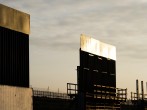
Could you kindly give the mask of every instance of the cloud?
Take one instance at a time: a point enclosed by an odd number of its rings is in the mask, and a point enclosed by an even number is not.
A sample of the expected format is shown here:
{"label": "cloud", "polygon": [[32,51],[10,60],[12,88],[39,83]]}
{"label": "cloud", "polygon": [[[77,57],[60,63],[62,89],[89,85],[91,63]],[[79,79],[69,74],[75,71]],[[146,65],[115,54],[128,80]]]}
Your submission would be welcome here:
{"label": "cloud", "polygon": [[44,49],[56,50],[57,52],[57,50],[60,51],[60,50],[63,51],[67,51],[78,50],[79,48],[79,46],[80,44],[76,42],[72,42],[67,40],[65,41],[59,41],[61,40],[57,41],[59,40],[53,41],[56,39],[52,39],[51,41],[51,38],[49,43],[48,40],[37,39],[33,39],[31,40],[30,41],[30,42],[32,46],[36,46],[37,43],[37,47]]}
{"label": "cloud", "polygon": [[[72,50],[79,42],[79,37],[81,33],[88,34],[95,38],[118,46],[116,43],[123,42],[125,38],[125,43],[127,43],[126,41],[129,41],[129,38],[138,39],[141,41],[144,39],[139,39],[139,36],[147,36],[146,28],[147,30],[147,24],[146,20],[147,16],[146,14],[147,10],[147,4],[144,0],[140,1],[136,0],[129,0],[125,1],[111,0],[108,1],[102,0],[97,1],[93,0],[94,1],[85,0],[84,2],[81,0],[78,1],[66,0],[61,1],[59,0],[50,1],[46,0],[40,0],[32,1],[34,0],[26,1],[15,1],[15,3],[6,0],[1,2],[10,5],[15,8],[25,11],[31,14],[31,30],[30,41],[31,45],[41,46],[39,45],[49,46],[53,49],[59,47],[66,48],[71,48],[65,44],[70,44]],[[135,44],[137,40],[131,43]],[[124,48],[123,52],[124,51],[128,52]],[[144,44],[142,43],[143,47],[145,48]]]}
{"label": "cloud", "polygon": [[131,41],[130,39],[130,43],[129,41],[125,41],[125,39],[123,44],[121,42],[120,45],[122,45],[124,45],[120,47],[119,45],[118,48],[119,46],[118,51],[119,55],[123,56],[121,57],[126,57],[130,59],[139,60],[137,59],[142,60],[147,60],[147,52],[146,43],[145,43],[147,40],[147,38],[139,37],[138,39],[140,38],[142,40],[138,40],[138,41],[137,43],[136,40],[133,39],[133,36]]}

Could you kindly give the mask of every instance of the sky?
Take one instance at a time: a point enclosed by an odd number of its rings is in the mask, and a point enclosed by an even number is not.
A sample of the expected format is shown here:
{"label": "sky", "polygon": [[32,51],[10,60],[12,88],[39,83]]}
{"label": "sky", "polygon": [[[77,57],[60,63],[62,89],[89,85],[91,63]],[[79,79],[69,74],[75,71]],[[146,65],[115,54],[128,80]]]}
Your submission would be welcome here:
{"label": "sky", "polygon": [[30,86],[38,88],[49,88],[49,90],[54,91],[66,92],[66,83],[77,83],[77,74],[76,69],[79,64],[80,35],[84,34],[93,38],[112,45],[116,46],[116,58],[117,56],[116,65],[116,80],[118,88],[127,88],[129,95],[131,91],[135,92],[136,80],[137,79],[144,81],[144,87],[147,80],[147,15],[147,0],[82,0],[0,0],[0,3],[30,14],[31,19],[30,23],[31,27],[30,40]]}

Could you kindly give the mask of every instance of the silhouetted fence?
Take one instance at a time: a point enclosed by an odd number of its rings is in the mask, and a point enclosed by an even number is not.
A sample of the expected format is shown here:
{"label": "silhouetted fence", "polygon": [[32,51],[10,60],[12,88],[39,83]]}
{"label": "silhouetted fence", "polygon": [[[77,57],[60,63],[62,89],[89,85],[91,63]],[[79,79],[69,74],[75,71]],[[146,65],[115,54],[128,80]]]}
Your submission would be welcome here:
{"label": "silhouetted fence", "polygon": [[66,99],[70,99],[70,97],[65,93],[51,92],[47,90],[41,90],[37,89],[39,90],[33,89],[33,96],[38,97],[42,97],[53,98]]}

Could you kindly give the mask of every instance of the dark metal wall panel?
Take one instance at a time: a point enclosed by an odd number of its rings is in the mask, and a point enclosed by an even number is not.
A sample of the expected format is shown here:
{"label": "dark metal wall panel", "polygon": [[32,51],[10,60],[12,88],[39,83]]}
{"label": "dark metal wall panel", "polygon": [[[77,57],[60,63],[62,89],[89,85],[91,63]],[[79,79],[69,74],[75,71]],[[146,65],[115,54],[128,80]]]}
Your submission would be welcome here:
{"label": "dark metal wall panel", "polygon": [[[79,110],[85,110],[89,109],[86,107],[92,106],[92,107],[108,105],[109,106],[117,104],[117,102],[116,102],[110,98],[111,99],[106,99],[106,96],[112,97],[116,97],[116,73],[115,60],[110,59],[83,51],[80,48],[80,67],[79,65],[77,69],[78,71],[78,78],[79,102],[83,101],[84,102],[83,105],[79,105]],[[79,98],[82,96],[84,96],[83,98]],[[91,109],[93,108],[88,108]],[[95,98],[96,97],[98,98]]]}
{"label": "dark metal wall panel", "polygon": [[115,60],[108,59],[97,55],[91,54],[87,52],[80,50],[80,74],[79,72],[80,76],[79,83],[85,84],[85,86],[92,85],[100,85],[107,86],[116,87],[116,77],[115,64]]}
{"label": "dark metal wall panel", "polygon": [[126,89],[122,89],[116,88],[116,50],[115,46],[103,43],[90,37],[86,37],[85,35],[81,35],[80,50],[80,66],[77,67],[78,85],[78,94],[77,94],[79,106],[78,104],[78,110],[85,110],[108,109],[120,109],[120,102],[122,102],[126,100]]}
{"label": "dark metal wall panel", "polygon": [[29,35],[2,27],[0,27],[0,84],[6,85],[19,86],[25,87],[29,87]]}

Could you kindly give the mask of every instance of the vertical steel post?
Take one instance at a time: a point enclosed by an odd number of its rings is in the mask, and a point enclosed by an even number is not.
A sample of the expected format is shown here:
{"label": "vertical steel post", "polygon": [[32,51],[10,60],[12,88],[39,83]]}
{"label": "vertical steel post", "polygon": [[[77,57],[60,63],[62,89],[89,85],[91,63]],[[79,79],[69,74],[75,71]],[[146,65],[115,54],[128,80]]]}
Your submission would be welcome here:
{"label": "vertical steel post", "polygon": [[137,101],[139,98],[139,83],[137,78],[136,83],[136,89]]}
{"label": "vertical steel post", "polygon": [[146,83],[146,94],[147,92],[147,81]]}
{"label": "vertical steel post", "polygon": [[131,100],[133,100],[133,96],[132,95],[133,93],[131,91]]}
{"label": "vertical steel post", "polygon": [[127,87],[125,90],[125,102],[127,99]]}
{"label": "vertical steel post", "polygon": [[141,91],[142,96],[142,100],[144,100],[144,92],[143,81],[141,81],[141,89],[142,93]]}

